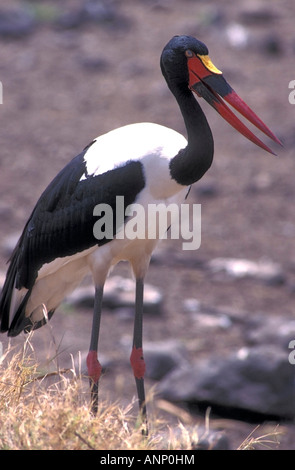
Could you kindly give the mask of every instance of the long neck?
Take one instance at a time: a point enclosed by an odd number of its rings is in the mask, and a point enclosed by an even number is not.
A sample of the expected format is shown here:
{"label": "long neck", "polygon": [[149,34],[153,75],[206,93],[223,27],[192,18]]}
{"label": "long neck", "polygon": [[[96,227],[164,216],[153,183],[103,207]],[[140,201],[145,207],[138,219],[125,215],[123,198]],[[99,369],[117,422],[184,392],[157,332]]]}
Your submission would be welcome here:
{"label": "long neck", "polygon": [[183,116],[187,131],[188,137],[188,143],[187,147],[179,152],[170,162],[170,173],[172,178],[176,180],[179,184],[186,185],[190,185],[199,180],[210,167],[213,159],[214,144],[212,134],[206,118],[201,108],[195,99],[191,91],[186,88],[171,87],[171,83],[170,88],[178,103]]}

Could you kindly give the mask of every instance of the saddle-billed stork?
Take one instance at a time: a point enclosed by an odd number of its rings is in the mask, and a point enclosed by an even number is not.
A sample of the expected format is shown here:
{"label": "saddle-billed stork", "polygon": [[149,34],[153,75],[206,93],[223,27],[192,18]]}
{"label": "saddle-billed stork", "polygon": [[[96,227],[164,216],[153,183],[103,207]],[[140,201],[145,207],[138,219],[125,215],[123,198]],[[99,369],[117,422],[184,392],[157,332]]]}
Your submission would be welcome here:
{"label": "saddle-billed stork", "polygon": [[276,142],[281,143],[275,136],[234,91],[211,61],[205,44],[191,36],[174,36],[164,48],[160,60],[161,70],[169,88],[176,99],[182,114],[187,132],[187,140],[174,130],[151,123],[138,123],[119,128],[97,138],[63,168],[44,191],[37,203],[12,254],[0,302],[1,331],[13,336],[38,328],[48,320],[62,301],[81,281],[87,273],[92,272],[95,288],[95,297],[92,329],[87,364],[91,387],[91,400],[93,413],[97,412],[98,396],[98,384],[102,368],[97,357],[103,289],[110,268],[121,260],[127,260],[131,265],[136,281],[135,302],[135,315],[132,350],[130,360],[135,377],[141,415],[145,424],[146,414],[144,383],[145,362],[143,356],[142,335],[143,297],[144,279],[157,239],[140,238],[130,239],[121,235],[126,221],[109,236],[94,237],[94,207],[101,203],[112,207],[114,220],[116,219],[116,196],[123,196],[124,208],[135,202],[146,207],[150,204],[159,203],[170,204],[183,202],[190,186],[201,178],[211,165],[213,157],[213,139],[207,120],[192,92],[203,98],[238,131],[268,152],[274,153],[250,131],[236,116],[225,103],[223,98],[259,129]]}

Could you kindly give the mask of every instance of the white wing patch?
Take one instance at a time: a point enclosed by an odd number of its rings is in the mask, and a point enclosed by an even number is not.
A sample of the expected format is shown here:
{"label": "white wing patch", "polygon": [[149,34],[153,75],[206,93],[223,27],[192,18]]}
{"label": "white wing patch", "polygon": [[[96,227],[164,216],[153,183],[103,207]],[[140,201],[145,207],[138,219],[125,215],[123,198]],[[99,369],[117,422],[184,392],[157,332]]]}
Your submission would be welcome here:
{"label": "white wing patch", "polygon": [[84,156],[84,160],[86,164],[86,171],[79,180],[81,181],[86,179],[90,176],[97,176],[124,164],[131,160],[136,161],[140,161],[145,157],[150,156],[153,160],[154,157],[167,159],[168,161],[176,155],[180,149],[184,148],[187,144],[186,140],[182,135],[175,131],[166,127],[151,123],[137,123],[118,128],[97,138],[94,144],[90,146]]}

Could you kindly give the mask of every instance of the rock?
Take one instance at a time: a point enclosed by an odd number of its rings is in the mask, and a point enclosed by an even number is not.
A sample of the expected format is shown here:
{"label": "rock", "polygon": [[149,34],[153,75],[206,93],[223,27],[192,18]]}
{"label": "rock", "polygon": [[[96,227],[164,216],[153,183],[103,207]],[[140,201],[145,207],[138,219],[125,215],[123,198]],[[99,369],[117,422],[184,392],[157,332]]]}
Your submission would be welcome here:
{"label": "rock", "polygon": [[75,29],[81,27],[85,20],[83,13],[79,10],[74,10],[76,11],[67,11],[59,16],[56,21],[56,27],[63,30],[66,29]]}
{"label": "rock", "polygon": [[[204,430],[203,434],[200,435],[198,440],[192,443],[192,449],[195,450],[230,450],[230,443],[228,437],[224,433],[216,431],[209,430]],[[200,429],[199,432],[200,433]]]}
{"label": "rock", "polygon": [[81,7],[71,11],[67,11],[60,15],[56,24],[60,28],[67,29],[80,27],[85,23],[93,23],[104,26],[116,27],[118,29],[123,29],[129,26],[129,20],[121,15],[118,9],[118,5],[110,1],[102,0],[87,0],[82,3]]}
{"label": "rock", "polygon": [[253,176],[247,187],[247,192],[255,194],[260,193],[266,191],[268,191],[274,183],[270,175],[265,172],[260,172]]}
{"label": "rock", "polygon": [[228,42],[232,47],[240,49],[245,48],[249,43],[249,31],[242,25],[238,23],[230,23],[227,27],[225,31],[226,38]]}
{"label": "rock", "polygon": [[[135,283],[133,280],[117,276],[113,276],[108,278],[105,284],[103,300],[103,307],[111,309],[126,309],[130,308],[134,309],[135,297]],[[88,286],[83,286],[78,288],[69,295],[66,300],[67,303],[77,306],[89,308],[93,308],[94,302],[94,288],[93,284]],[[162,310],[163,297],[160,291],[155,287],[145,283],[144,298],[144,312],[147,313],[160,314]]]}
{"label": "rock", "polygon": [[202,305],[200,301],[194,298],[188,298],[183,301],[184,310],[189,313],[193,313],[200,312],[202,307]]}
{"label": "rock", "polygon": [[295,394],[294,367],[288,362],[288,353],[275,346],[259,346],[251,348],[243,348],[225,358],[217,357],[202,361],[188,368],[188,366],[172,371],[158,384],[157,393],[167,400],[195,403],[208,403],[229,409],[240,410],[284,418],[294,418],[295,414],[294,398]]}
{"label": "rock", "polygon": [[86,69],[91,70],[95,72],[106,72],[109,67],[109,63],[103,58],[98,56],[96,57],[83,57],[80,61],[81,65]]}
{"label": "rock", "polygon": [[95,290],[93,285],[88,285],[90,286],[82,286],[77,288],[65,299],[65,303],[81,308],[89,308],[93,309],[94,304],[94,300]]}
{"label": "rock", "polygon": [[117,317],[122,321],[128,321],[126,322],[134,321],[134,313],[135,315],[134,309],[134,305],[131,307],[124,307],[116,308],[115,312]]}
{"label": "rock", "polygon": [[280,55],[284,52],[284,47],[280,38],[272,33],[272,34],[267,35],[263,40],[261,46],[262,52],[266,52],[271,55]]}
{"label": "rock", "polygon": [[[130,279],[117,276],[113,276],[108,278],[105,285],[104,294],[104,305],[109,308],[114,309],[125,307],[134,307],[135,297],[135,281]],[[144,291],[144,312],[149,313],[158,314],[162,312],[163,296],[159,289],[149,284],[145,284]]]}
{"label": "rock", "polygon": [[278,19],[278,15],[276,11],[272,10],[269,5],[266,7],[255,3],[247,2],[244,7],[239,16],[240,21],[244,24],[251,25],[265,25],[275,21]]}
{"label": "rock", "polygon": [[187,356],[188,354],[186,349],[183,344],[179,341],[171,339],[172,340],[157,342],[146,342],[144,345],[144,354],[146,365],[146,376],[155,380],[159,380],[172,370],[183,366],[188,363]]}
{"label": "rock", "polygon": [[269,344],[281,347],[282,350],[287,351],[289,346],[290,341],[295,339],[295,318],[280,318],[272,317],[265,319],[265,316],[261,315],[248,323],[246,328],[243,332],[245,340],[251,345]]}
{"label": "rock", "polygon": [[206,450],[230,450],[230,443],[228,438],[223,432],[219,431],[211,430],[199,425],[195,426],[186,426],[180,425],[177,427],[169,428],[169,435],[167,436],[167,440],[173,447],[177,447],[177,449]]}
{"label": "rock", "polygon": [[245,259],[227,258],[214,258],[207,265],[208,267],[213,273],[224,272],[230,276],[237,279],[244,278],[251,278],[265,282],[269,284],[276,285],[281,284],[285,282],[285,277],[279,264],[266,260],[258,260],[257,262]]}
{"label": "rock", "polygon": [[86,18],[92,21],[102,23],[108,23],[116,21],[118,17],[118,13],[116,8],[114,4],[110,1],[100,0],[86,0],[82,8],[82,11]]}
{"label": "rock", "polygon": [[229,329],[232,325],[232,321],[231,320],[228,316],[223,314],[217,315],[208,314],[201,312],[198,314],[194,315],[193,319],[197,324],[199,328],[203,328],[207,330],[210,328],[221,329],[225,330]]}
{"label": "rock", "polygon": [[208,183],[204,183],[196,185],[195,190],[196,195],[200,197],[212,198],[217,196],[219,191],[215,183],[206,182]]}
{"label": "rock", "polygon": [[35,28],[36,24],[34,17],[29,10],[30,9],[20,8],[18,9],[14,9],[4,10],[0,11],[0,36],[8,38],[20,38],[33,32]]}
{"label": "rock", "polygon": [[211,308],[204,305],[196,299],[192,298],[188,298],[183,301],[184,311],[191,315],[192,321],[197,322],[198,327],[211,328],[218,328],[227,329],[232,326],[233,322],[229,315],[222,311],[215,308]]}

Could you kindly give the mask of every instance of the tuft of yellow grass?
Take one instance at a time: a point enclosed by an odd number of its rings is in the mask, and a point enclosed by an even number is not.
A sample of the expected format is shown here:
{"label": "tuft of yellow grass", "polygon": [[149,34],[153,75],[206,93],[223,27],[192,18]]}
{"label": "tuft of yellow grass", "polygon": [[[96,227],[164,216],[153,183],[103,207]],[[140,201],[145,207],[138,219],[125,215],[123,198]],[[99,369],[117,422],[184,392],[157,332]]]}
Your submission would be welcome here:
{"label": "tuft of yellow grass", "polygon": [[[155,449],[157,438],[143,438],[140,428],[135,427],[135,420],[130,413],[133,404],[123,409],[116,404],[112,405],[101,403],[96,418],[92,415],[89,404],[89,397],[84,390],[84,386],[82,377],[77,376],[73,368],[67,371],[59,371],[54,374],[40,375],[38,371],[38,366],[32,355],[29,355],[26,345],[23,350],[16,352],[10,349],[4,354],[0,360],[0,450],[86,450],[93,449],[98,450]],[[55,374],[55,382],[50,381]]]}
{"label": "tuft of yellow grass", "polygon": [[[29,337],[21,350],[8,349],[0,358],[0,450],[178,450],[192,450],[199,439],[197,425],[192,432],[190,426],[188,431],[183,423],[173,429],[157,420],[149,420],[150,431],[148,437],[142,435],[141,427],[137,425],[137,403],[132,403],[124,409],[117,404],[100,403],[97,416],[92,415],[89,401],[88,382],[72,368],[48,373],[40,372]],[[277,429],[272,433],[254,438],[252,434],[242,443],[239,449],[251,449],[276,443],[279,433]],[[209,432],[209,416],[206,417],[206,426]],[[183,421],[186,422],[188,418],[185,414]]]}
{"label": "tuft of yellow grass", "polygon": [[247,437],[241,444],[238,448],[238,450],[248,450],[269,449],[278,448],[280,444],[279,438],[284,433],[280,430],[278,424],[271,430],[263,434],[258,436],[254,436],[255,432],[259,429],[258,425]]}

